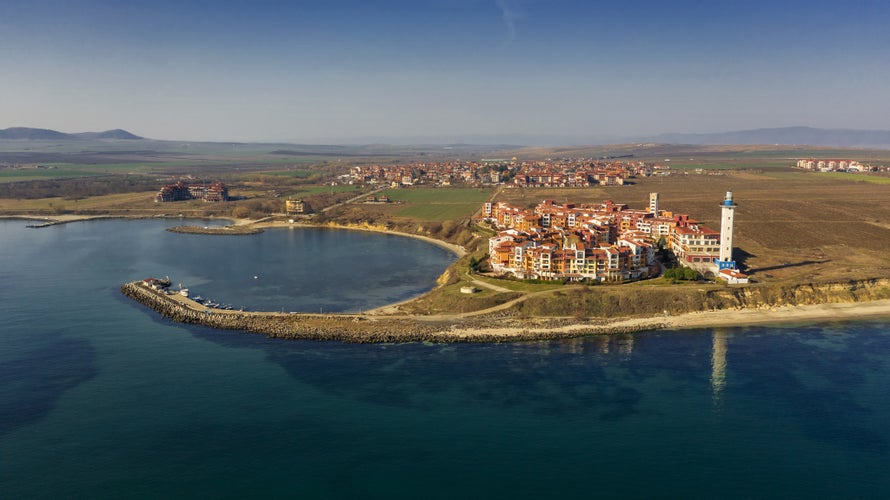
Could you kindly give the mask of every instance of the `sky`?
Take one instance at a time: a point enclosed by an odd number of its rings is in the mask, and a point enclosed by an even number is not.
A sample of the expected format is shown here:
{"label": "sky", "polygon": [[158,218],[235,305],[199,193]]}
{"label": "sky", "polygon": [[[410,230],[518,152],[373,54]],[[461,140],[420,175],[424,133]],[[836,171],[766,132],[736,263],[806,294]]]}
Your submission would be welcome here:
{"label": "sky", "polygon": [[711,132],[798,125],[826,128],[890,129],[890,2],[880,0],[734,1],[725,0],[623,1],[514,0],[296,1],[249,0],[167,1],[0,0],[0,127],[25,126],[76,132],[120,128],[155,139],[231,141],[281,141],[311,143],[405,142],[454,138],[522,136],[582,143],[602,139],[676,132]]}

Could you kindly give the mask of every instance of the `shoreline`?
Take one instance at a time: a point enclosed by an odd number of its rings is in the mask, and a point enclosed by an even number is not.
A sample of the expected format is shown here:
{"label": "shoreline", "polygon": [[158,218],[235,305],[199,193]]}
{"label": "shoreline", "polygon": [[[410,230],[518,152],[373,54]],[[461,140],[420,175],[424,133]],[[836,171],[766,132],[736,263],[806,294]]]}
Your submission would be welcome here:
{"label": "shoreline", "polygon": [[384,234],[407,237],[424,241],[446,249],[452,252],[459,258],[467,255],[467,250],[462,246],[433,238],[424,235],[407,233],[392,230],[381,227],[369,225],[355,225],[332,223],[326,223],[320,224],[316,223],[296,222],[292,223],[286,222],[269,221],[252,224],[259,228],[288,228],[286,227],[333,229],[351,230]]}
{"label": "shoreline", "polygon": [[[683,313],[674,315],[581,320],[569,318],[541,317],[524,318],[481,316],[470,319],[457,313],[432,316],[412,316],[381,314],[282,314],[271,312],[212,311],[213,321],[207,321],[204,312],[187,303],[171,304],[184,309],[178,312],[167,310],[141,294],[123,293],[176,321],[201,324],[215,328],[234,329],[284,338],[306,338],[352,342],[400,342],[421,341],[444,342],[496,342],[526,340],[541,340],[644,331],[734,327],[890,318],[890,299],[832,302],[804,305],[764,306]],[[398,232],[381,227],[328,223],[320,224],[279,221],[256,221],[219,217],[233,222],[230,226],[255,229],[296,227],[303,228],[324,228],[373,232],[419,239],[449,250],[459,258],[467,254],[463,247],[422,235]],[[0,218],[42,222],[39,227],[84,221],[108,219],[151,219],[157,216],[105,215],[66,215],[56,216],[4,215]],[[220,323],[217,319],[223,315],[231,317],[239,314],[242,321]],[[273,318],[284,321],[284,328],[277,328],[268,322]],[[379,311],[391,310],[396,304],[388,304],[374,310]],[[255,325],[250,325],[252,319],[264,319]],[[295,319],[308,323],[302,326]]]}
{"label": "shoreline", "polygon": [[660,330],[679,330],[828,322],[834,321],[890,318],[890,299],[856,302],[837,302],[807,305],[771,307],[686,313],[672,316],[656,316],[607,320],[576,320],[568,318],[519,318],[490,316],[468,319],[457,314],[432,316],[398,316],[355,314],[330,314],[253,312],[209,310],[185,297],[157,292],[138,281],[125,284],[120,288],[123,294],[176,322],[202,325],[214,328],[263,334],[275,338],[315,340],[331,340],[356,343],[431,342],[441,343],[470,342],[492,343],[515,341],[567,339],[594,335],[622,334]]}
{"label": "shoreline", "polygon": [[[757,326],[777,326],[791,324],[808,324],[838,321],[890,319],[890,299],[844,303],[829,303],[733,310],[723,310],[685,313],[671,316],[636,317],[608,320],[603,323],[578,323],[533,330],[544,334],[548,337],[555,333],[562,334],[567,338],[583,336],[591,334],[607,334],[631,331],[683,330],[744,327]],[[471,331],[476,335],[487,334],[499,337],[517,335],[530,330],[514,326],[502,327]],[[461,328],[452,330],[456,335],[469,335],[471,330]]]}
{"label": "shoreline", "polygon": [[68,223],[106,219],[186,219],[209,220],[227,220],[233,222],[227,226],[214,226],[206,229],[200,226],[178,226],[168,230],[182,234],[248,235],[261,233],[263,229],[286,228],[322,228],[351,230],[384,234],[413,238],[427,242],[449,250],[459,258],[467,255],[467,250],[462,246],[433,238],[424,235],[401,232],[370,225],[356,225],[332,223],[316,223],[277,221],[258,221],[228,217],[215,217],[211,218],[168,216],[161,217],[154,215],[81,215],[71,214],[52,216],[45,216],[13,214],[15,215],[0,215],[0,219],[19,220],[41,222],[40,227],[46,227]]}

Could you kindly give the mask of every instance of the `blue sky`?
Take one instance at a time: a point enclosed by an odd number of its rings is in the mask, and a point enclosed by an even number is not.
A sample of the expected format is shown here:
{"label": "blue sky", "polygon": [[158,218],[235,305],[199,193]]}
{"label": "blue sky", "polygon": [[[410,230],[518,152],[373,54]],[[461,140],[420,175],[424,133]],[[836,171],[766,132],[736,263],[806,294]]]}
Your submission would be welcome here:
{"label": "blue sky", "polygon": [[672,132],[704,132],[796,125],[836,128],[890,129],[890,35],[890,1],[643,1],[423,0],[384,2],[364,1],[80,1],[0,0],[0,126],[36,126],[72,132],[122,127],[144,136],[163,139],[328,142],[513,134],[570,138],[574,141]]}

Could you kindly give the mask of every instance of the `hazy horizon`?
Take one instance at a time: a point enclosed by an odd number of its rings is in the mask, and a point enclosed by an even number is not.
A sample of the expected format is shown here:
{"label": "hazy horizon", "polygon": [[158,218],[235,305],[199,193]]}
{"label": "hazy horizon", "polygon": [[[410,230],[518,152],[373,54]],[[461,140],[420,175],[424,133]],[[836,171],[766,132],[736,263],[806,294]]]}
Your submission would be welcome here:
{"label": "hazy horizon", "polygon": [[668,4],[641,2],[604,3],[575,1],[433,0],[386,2],[216,2],[28,2],[13,0],[0,4],[0,27],[6,40],[0,47],[5,76],[0,83],[0,128],[20,126],[79,132],[121,128],[152,139],[310,143],[348,143],[368,139],[526,136],[576,139],[580,143],[672,133],[700,133],[789,126],[887,131],[890,108],[884,89],[890,69],[886,63],[887,43],[882,35],[890,5],[870,1],[851,6],[829,1],[753,2],[729,5],[682,0]]}

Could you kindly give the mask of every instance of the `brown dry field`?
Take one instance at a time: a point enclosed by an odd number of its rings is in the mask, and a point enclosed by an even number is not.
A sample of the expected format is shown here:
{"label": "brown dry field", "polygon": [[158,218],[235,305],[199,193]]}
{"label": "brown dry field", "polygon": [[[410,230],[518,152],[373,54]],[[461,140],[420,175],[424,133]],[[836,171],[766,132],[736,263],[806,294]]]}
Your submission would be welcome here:
{"label": "brown dry field", "polygon": [[757,281],[819,282],[884,277],[890,276],[890,185],[840,180],[811,173],[783,169],[779,171],[723,171],[721,175],[679,175],[634,180],[634,185],[604,188],[566,189],[505,189],[496,199],[530,207],[544,199],[573,203],[598,202],[608,199],[642,209],[648,207],[648,192],[660,192],[660,209],[689,214],[712,229],[719,230],[721,202],[726,192],[732,190],[737,204],[734,235],[735,259]]}

